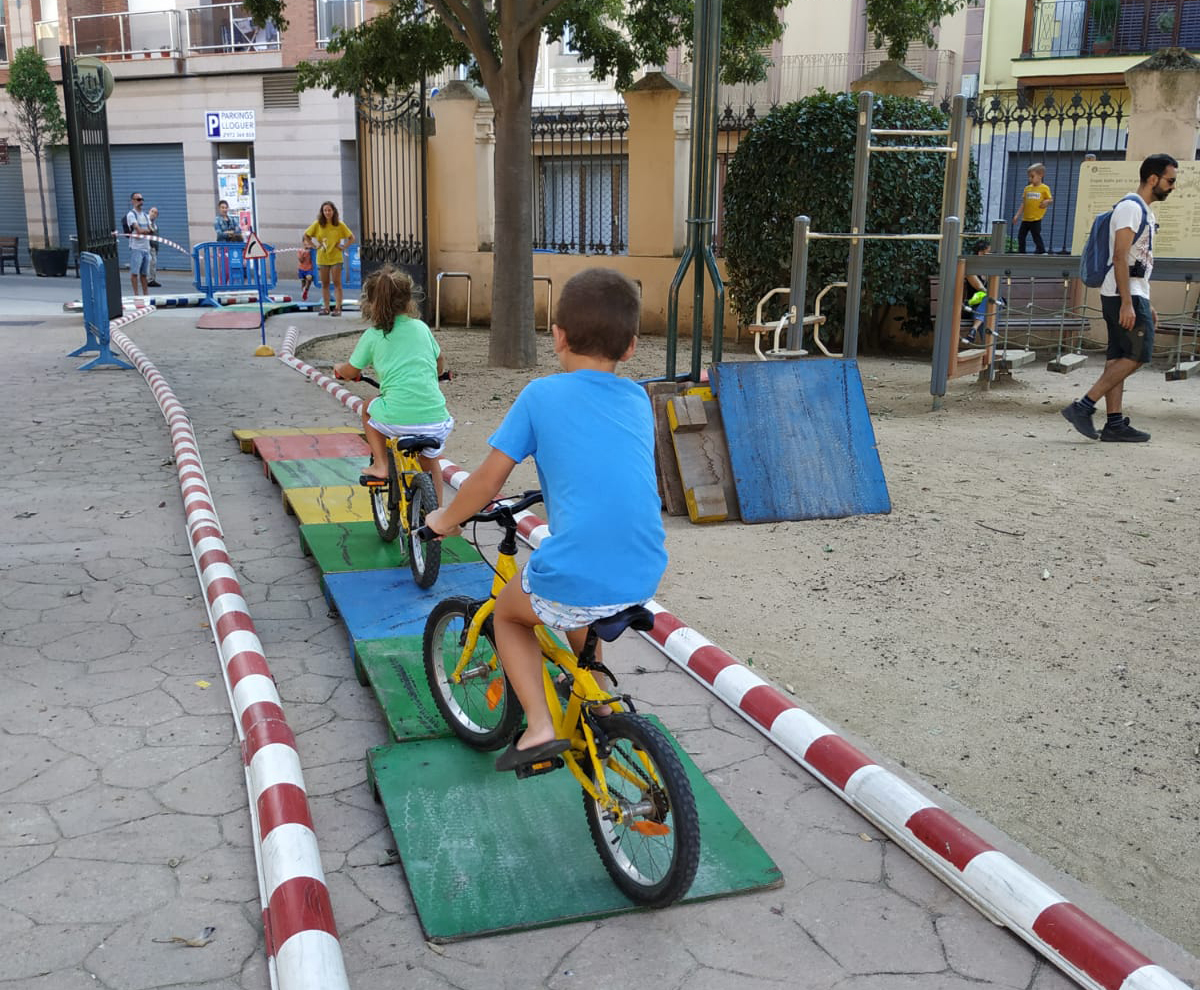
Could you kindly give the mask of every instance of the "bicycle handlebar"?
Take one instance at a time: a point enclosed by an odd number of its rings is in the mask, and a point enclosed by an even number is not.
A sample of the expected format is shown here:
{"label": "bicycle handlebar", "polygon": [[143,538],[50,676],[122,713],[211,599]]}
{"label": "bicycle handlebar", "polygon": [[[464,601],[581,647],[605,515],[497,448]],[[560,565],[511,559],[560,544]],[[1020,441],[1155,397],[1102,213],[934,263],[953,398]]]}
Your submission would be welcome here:
{"label": "bicycle handlebar", "polygon": [[[542,490],[530,490],[511,500],[498,500],[491,504],[495,507],[480,512],[470,517],[464,522],[498,522],[506,526],[515,525],[514,515],[542,501]],[[414,534],[419,540],[426,541],[443,538],[428,526],[422,525]]]}

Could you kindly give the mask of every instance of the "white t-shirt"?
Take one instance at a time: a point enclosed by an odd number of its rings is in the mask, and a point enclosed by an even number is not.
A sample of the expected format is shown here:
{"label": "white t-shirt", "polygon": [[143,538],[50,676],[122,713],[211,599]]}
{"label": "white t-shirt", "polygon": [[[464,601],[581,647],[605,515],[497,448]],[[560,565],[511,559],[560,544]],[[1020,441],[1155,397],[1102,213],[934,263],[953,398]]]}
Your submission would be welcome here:
{"label": "white t-shirt", "polygon": [[1100,289],[1101,295],[1119,296],[1115,273],[1115,265],[1123,263],[1128,267],[1140,261],[1145,265],[1145,278],[1129,277],[1130,294],[1150,298],[1149,280],[1153,267],[1153,235],[1156,228],[1156,217],[1147,207],[1145,211],[1147,223],[1140,237],[1135,237],[1125,260],[1114,258],[1115,237],[1118,230],[1125,228],[1131,229],[1135,235],[1141,226],[1143,218],[1143,205],[1133,198],[1126,197],[1113,208],[1110,224],[1109,256],[1114,259],[1114,266],[1108,272]]}
{"label": "white t-shirt", "polygon": [[148,229],[150,224],[147,214],[140,210],[130,209],[127,214],[126,220],[130,227],[132,234],[129,239],[130,250],[149,252],[150,248],[150,242],[147,236],[139,236],[134,232],[136,227]]}

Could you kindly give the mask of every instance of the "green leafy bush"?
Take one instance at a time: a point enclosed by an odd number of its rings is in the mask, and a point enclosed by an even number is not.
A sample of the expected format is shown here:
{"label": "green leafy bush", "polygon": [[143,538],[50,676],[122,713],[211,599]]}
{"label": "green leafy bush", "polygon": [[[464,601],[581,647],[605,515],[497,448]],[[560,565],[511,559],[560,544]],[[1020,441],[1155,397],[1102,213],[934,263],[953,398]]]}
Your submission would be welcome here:
{"label": "green leafy bush", "polygon": [[[850,222],[858,95],[821,93],[773,110],[744,136],[730,163],[724,190],[725,248],[732,300],[743,323],[753,320],[756,303],[769,289],[790,284],[793,219],[798,215],[809,215],[814,232],[848,232]],[[906,305],[910,316],[904,327],[914,333],[929,332],[929,277],[937,274],[937,247],[934,241],[868,241],[865,249],[860,345],[877,349],[890,306]],[[940,229],[945,156],[939,153],[873,153],[868,186],[867,232],[874,233],[937,233]],[[875,97],[874,127],[901,129],[941,129],[947,126],[947,114],[921,100],[899,97]],[[813,298],[826,283],[845,280],[849,241],[810,241],[807,310],[811,312]],[[822,309],[830,318],[822,339],[837,338],[844,320],[844,293],[836,290],[827,296]],[[980,196],[978,181],[972,165],[964,230],[979,230]],[[880,139],[872,143],[943,144],[944,137]],[[787,303],[778,295],[767,318],[778,319]]]}

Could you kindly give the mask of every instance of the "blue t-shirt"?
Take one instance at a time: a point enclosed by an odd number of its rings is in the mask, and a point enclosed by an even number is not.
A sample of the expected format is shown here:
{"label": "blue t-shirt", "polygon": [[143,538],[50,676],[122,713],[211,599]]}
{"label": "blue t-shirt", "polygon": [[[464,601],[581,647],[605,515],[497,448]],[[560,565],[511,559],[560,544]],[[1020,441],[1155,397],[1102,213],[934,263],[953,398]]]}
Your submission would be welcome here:
{"label": "blue t-shirt", "polygon": [[533,455],[543,492],[550,534],[533,553],[526,568],[532,593],[566,605],[593,607],[644,601],[653,596],[668,562],[655,472],[653,416],[649,399],[642,387],[614,374],[587,369],[533,380],[522,391],[488,444],[518,462]]}

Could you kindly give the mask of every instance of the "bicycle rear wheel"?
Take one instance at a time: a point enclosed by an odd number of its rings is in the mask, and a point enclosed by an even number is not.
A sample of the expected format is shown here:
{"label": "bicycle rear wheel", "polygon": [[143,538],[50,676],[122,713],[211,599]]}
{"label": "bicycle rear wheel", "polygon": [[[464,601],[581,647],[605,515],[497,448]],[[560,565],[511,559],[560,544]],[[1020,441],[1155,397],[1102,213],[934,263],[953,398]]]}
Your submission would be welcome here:
{"label": "bicycle rear wheel", "polygon": [[408,503],[407,536],[410,567],[416,584],[423,589],[431,587],[436,581],[440,571],[441,549],[441,539],[423,540],[416,535],[424,524],[427,514],[437,508],[437,500],[432,478],[425,472],[413,475],[408,491]]}
{"label": "bicycle rear wheel", "polygon": [[463,653],[467,631],[478,603],[466,597],[451,597],[440,602],[429,615],[425,626],[423,640],[423,658],[427,679],[435,703],[451,730],[468,745],[481,750],[495,750],[506,744],[515,732],[522,715],[521,708],[501,669],[494,645],[486,633],[480,635],[472,655],[461,675],[461,683],[453,683],[451,677]]}
{"label": "bicycle rear wheel", "polygon": [[[699,862],[700,832],[694,797],[681,762],[667,738],[651,723],[637,715],[615,714],[603,722],[612,752],[601,766],[610,795],[617,799],[621,810],[620,821],[584,790],[583,795],[586,816],[595,847],[613,881],[636,904],[664,908],[686,894],[693,881]],[[595,781],[596,767],[590,769]]]}
{"label": "bicycle rear wheel", "polygon": [[373,519],[380,538],[385,542],[391,542],[396,539],[400,526],[400,514],[399,510],[400,494],[399,482],[394,457],[389,449],[388,456],[388,484],[384,486],[374,486],[369,489]]}

